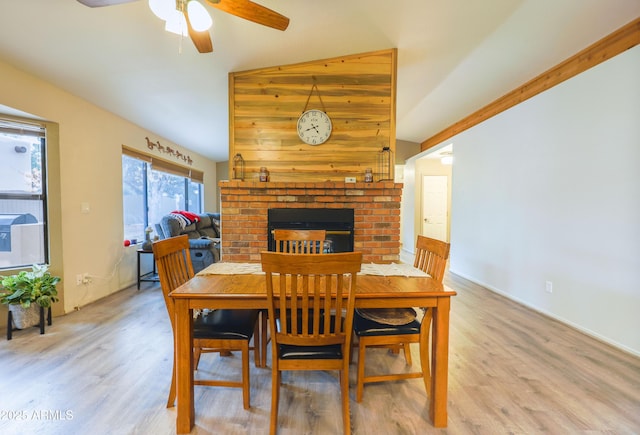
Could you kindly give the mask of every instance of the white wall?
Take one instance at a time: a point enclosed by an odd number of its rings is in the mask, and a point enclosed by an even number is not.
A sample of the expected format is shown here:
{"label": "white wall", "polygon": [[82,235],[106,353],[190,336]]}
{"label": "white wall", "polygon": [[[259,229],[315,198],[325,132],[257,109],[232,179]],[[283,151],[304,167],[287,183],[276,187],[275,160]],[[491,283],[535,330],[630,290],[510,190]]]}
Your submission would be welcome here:
{"label": "white wall", "polygon": [[[455,157],[453,172],[451,247],[450,270],[640,356],[640,45],[629,50],[453,138]],[[553,282],[553,293],[545,292],[545,281]]]}

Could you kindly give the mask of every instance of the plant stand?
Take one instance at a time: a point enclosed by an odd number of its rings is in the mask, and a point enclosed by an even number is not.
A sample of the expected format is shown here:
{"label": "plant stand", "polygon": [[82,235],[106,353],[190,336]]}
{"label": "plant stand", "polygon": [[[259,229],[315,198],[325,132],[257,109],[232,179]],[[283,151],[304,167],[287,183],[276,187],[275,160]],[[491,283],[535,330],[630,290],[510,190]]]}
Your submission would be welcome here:
{"label": "plant stand", "polygon": [[[7,340],[12,340],[12,334],[14,330],[20,330],[20,328],[14,328],[13,323],[13,311],[9,310],[8,312],[7,335]],[[45,334],[45,312],[43,307],[39,307],[39,320],[40,334]],[[52,320],[51,307],[48,307],[47,312],[47,323],[50,327],[52,324]],[[35,326],[34,324],[29,326]]]}

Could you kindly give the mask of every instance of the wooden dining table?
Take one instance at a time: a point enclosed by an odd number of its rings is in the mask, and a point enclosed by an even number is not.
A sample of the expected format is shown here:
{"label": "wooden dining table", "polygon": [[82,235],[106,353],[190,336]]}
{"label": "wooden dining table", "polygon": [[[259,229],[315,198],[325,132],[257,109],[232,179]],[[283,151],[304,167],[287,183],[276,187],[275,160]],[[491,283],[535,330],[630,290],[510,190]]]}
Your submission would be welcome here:
{"label": "wooden dining table", "polygon": [[[440,428],[447,426],[447,402],[450,299],[457,294],[427,275],[417,276],[358,274],[355,308],[430,307],[433,311],[433,325],[431,329],[431,359],[429,359],[429,337],[426,332],[420,336],[420,359],[423,373],[428,373],[426,369],[430,366],[431,377],[425,376],[425,386],[429,399],[429,418],[433,425]],[[248,273],[241,268],[235,272],[217,273],[204,270],[170,294],[175,303],[175,342],[176,364],[177,403],[176,433],[190,433],[195,421],[192,333],[193,310],[206,308],[267,309],[267,302],[265,276],[259,273]],[[249,268],[261,266],[248,264]],[[420,328],[423,332],[429,328]]]}

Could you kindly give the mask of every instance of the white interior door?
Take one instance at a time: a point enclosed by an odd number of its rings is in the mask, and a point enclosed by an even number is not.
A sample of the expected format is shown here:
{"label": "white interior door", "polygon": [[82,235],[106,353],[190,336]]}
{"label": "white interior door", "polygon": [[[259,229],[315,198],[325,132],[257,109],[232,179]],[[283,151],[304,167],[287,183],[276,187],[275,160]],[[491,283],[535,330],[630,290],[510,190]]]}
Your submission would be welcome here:
{"label": "white interior door", "polygon": [[447,176],[435,176],[425,175],[422,181],[422,235],[428,237],[445,241],[447,240],[448,190],[448,183]]}

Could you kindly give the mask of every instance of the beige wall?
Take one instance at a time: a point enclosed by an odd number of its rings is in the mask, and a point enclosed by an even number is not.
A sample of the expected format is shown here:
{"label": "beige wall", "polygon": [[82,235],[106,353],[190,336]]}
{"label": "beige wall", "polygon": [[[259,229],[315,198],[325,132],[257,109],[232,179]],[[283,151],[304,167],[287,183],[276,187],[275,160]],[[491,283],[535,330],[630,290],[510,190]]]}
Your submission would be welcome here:
{"label": "beige wall", "polygon": [[403,165],[407,159],[420,153],[421,151],[419,143],[401,140],[396,139],[396,144],[395,163],[398,165]]}
{"label": "beige wall", "polygon": [[[54,307],[54,313],[68,312],[135,283],[136,277],[136,248],[124,248],[122,197],[121,146],[126,145],[144,152],[155,153],[147,149],[145,137],[173,147],[191,156],[194,168],[204,172],[205,192],[205,209],[217,211],[216,184],[216,163],[171,142],[37,78],[0,61],[0,104],[22,111],[59,125],[59,162],[54,154],[49,163],[54,166],[50,172],[50,188],[59,184],[59,195],[53,195],[49,210],[60,215],[60,222],[54,222],[51,231],[52,272],[63,277],[60,289],[64,295],[64,302]],[[93,282],[85,286],[75,286],[75,275],[86,272],[93,276]],[[90,213],[81,213],[81,202],[90,204]],[[3,306],[0,318],[7,314]]]}

